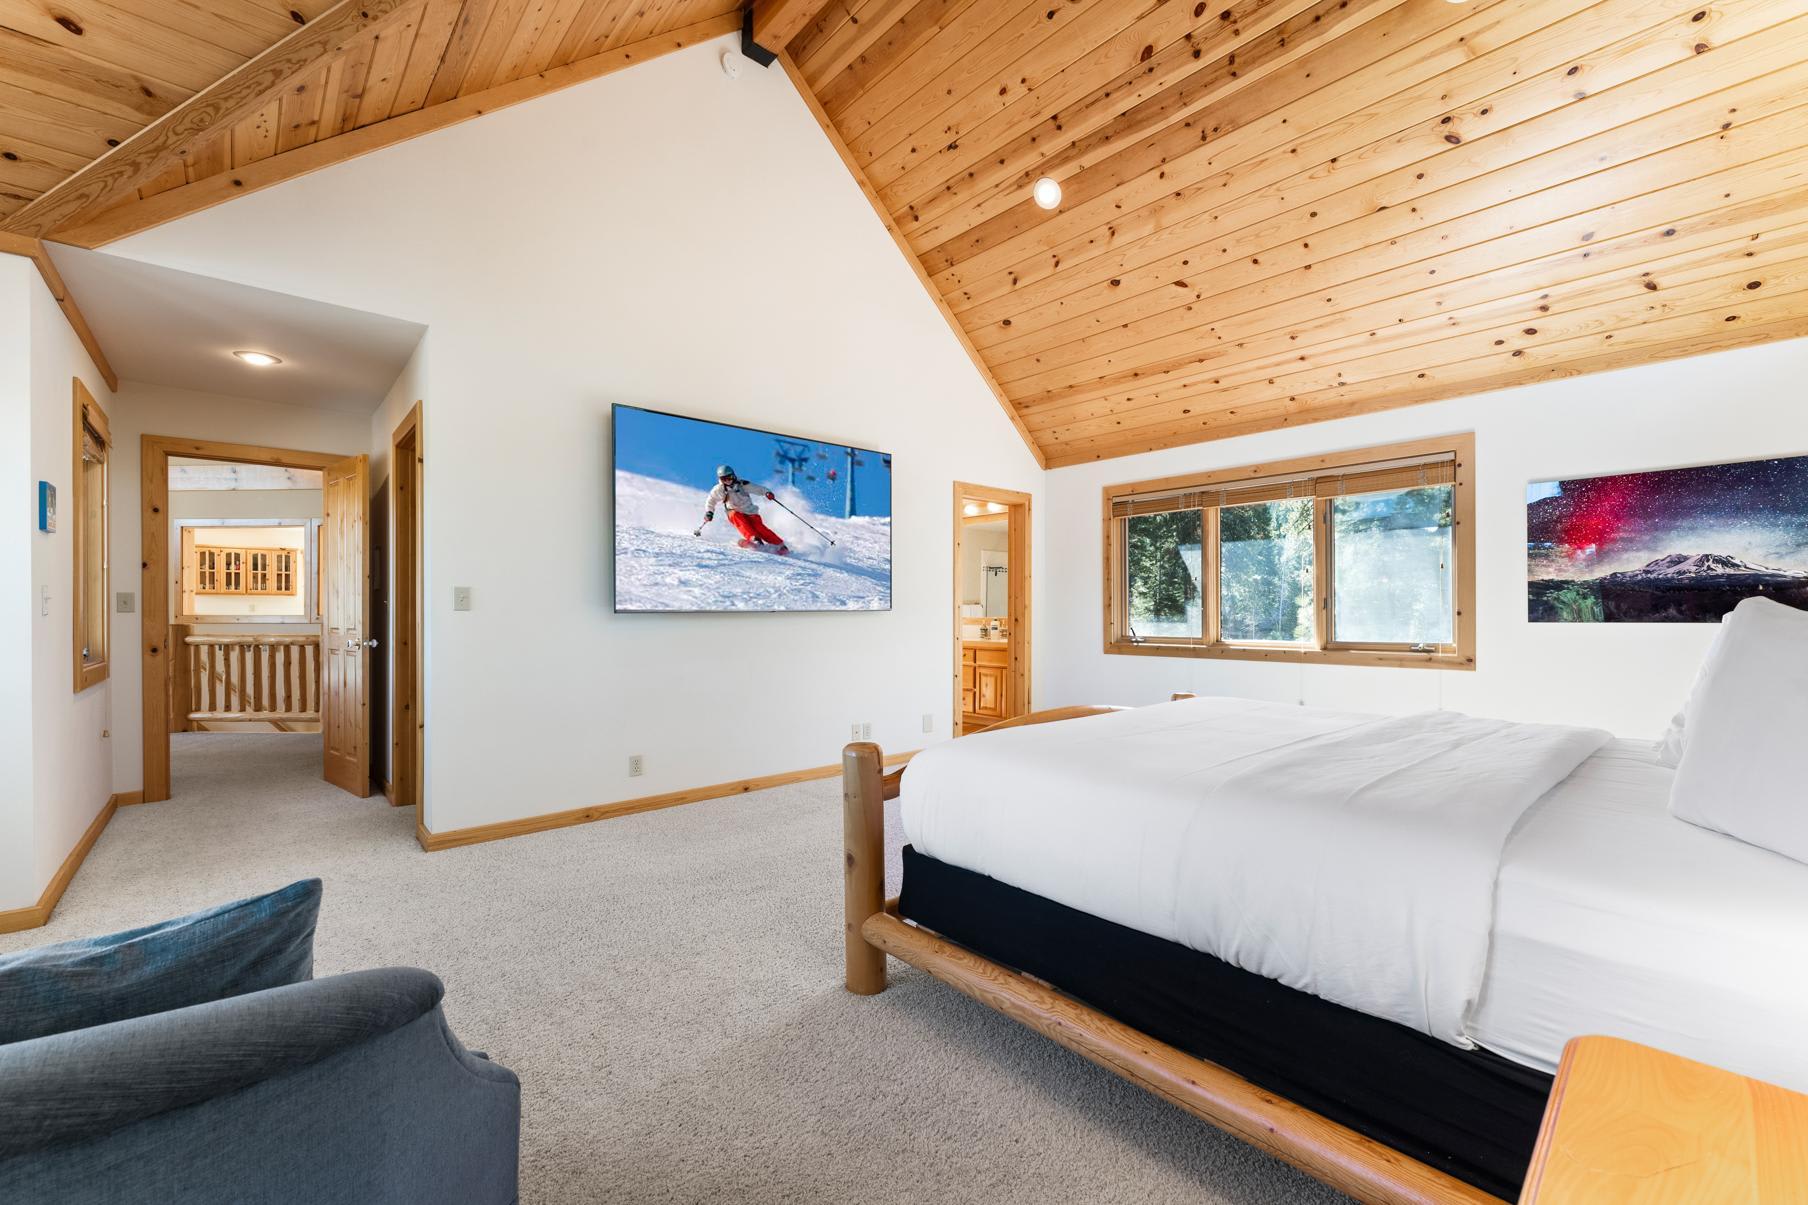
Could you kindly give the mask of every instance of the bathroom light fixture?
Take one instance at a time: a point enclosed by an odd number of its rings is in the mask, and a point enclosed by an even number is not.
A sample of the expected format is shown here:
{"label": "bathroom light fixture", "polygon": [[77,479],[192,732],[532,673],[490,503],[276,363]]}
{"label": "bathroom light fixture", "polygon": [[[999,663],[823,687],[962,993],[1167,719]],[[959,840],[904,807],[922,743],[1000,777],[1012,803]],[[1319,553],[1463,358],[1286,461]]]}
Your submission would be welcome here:
{"label": "bathroom light fixture", "polygon": [[997,513],[1001,512],[1005,509],[1002,504],[995,502],[987,502],[985,506],[987,513]]}
{"label": "bathroom light fixture", "polygon": [[1050,176],[1043,176],[1036,181],[1032,189],[1034,202],[1043,209],[1052,210],[1058,206],[1062,198],[1062,189],[1060,183]]}
{"label": "bathroom light fixture", "polygon": [[967,502],[963,507],[963,514],[967,516],[973,516],[979,514],[980,510],[978,504],[973,502]]}
{"label": "bathroom light fixture", "polygon": [[249,364],[261,367],[277,365],[282,362],[278,357],[264,352],[245,350],[238,350],[233,352],[234,356]]}

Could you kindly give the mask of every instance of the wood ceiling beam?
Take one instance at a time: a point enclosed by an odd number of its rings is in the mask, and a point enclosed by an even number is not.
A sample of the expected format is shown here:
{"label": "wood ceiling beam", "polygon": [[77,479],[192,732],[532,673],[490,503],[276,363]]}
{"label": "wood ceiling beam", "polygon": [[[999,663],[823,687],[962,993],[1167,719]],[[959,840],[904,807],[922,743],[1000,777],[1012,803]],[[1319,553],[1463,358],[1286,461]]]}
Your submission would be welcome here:
{"label": "wood ceiling beam", "polygon": [[60,230],[56,240],[92,249],[264,188],[424,134],[566,88],[742,28],[739,13],[728,13],[518,80],[381,121],[106,210],[83,223]]}
{"label": "wood ceiling beam", "polygon": [[187,154],[196,141],[243,120],[277,97],[287,82],[343,52],[357,40],[399,14],[416,6],[420,0],[341,0],[321,16],[193,96],[14,214],[0,228],[42,239],[65,226],[73,226],[127,197],[133,190]]}
{"label": "wood ceiling beam", "polygon": [[795,37],[811,24],[828,4],[829,0],[753,0],[751,27],[752,38],[758,45],[775,53],[782,52]]}
{"label": "wood ceiling beam", "polygon": [[110,390],[117,391],[119,380],[41,240],[0,230],[0,253],[23,256],[32,260],[49,290]]}
{"label": "wood ceiling beam", "polygon": [[1005,413],[1039,467],[1046,467],[1043,450],[1031,435],[1021,416],[1009,400],[939,291],[935,288],[923,266],[850,152],[845,142],[788,54],[780,52],[778,59],[845,166],[944,319],[974,367]]}

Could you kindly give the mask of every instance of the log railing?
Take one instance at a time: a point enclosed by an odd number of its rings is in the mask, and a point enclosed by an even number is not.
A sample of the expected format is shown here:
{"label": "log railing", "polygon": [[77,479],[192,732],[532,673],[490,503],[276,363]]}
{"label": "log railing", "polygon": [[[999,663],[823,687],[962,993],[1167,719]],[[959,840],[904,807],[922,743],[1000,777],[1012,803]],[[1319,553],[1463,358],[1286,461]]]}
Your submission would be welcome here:
{"label": "log railing", "polygon": [[320,637],[316,635],[187,635],[181,639],[186,655],[178,659],[171,691],[174,695],[172,715],[185,716],[189,727],[210,722],[308,723],[320,720]]}

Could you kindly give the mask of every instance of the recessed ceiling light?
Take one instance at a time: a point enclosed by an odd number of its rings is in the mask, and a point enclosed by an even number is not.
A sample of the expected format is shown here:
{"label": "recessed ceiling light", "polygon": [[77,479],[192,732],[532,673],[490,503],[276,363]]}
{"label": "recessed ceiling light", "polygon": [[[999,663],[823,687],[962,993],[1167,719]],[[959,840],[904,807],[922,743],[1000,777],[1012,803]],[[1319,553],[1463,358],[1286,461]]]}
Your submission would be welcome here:
{"label": "recessed ceiling light", "polygon": [[277,365],[282,362],[279,358],[265,352],[246,350],[238,350],[233,352],[236,357],[249,364],[260,367]]}
{"label": "recessed ceiling light", "polygon": [[1038,179],[1033,186],[1033,197],[1037,205],[1045,209],[1052,210],[1058,206],[1062,198],[1062,189],[1060,183],[1051,177],[1045,176]]}

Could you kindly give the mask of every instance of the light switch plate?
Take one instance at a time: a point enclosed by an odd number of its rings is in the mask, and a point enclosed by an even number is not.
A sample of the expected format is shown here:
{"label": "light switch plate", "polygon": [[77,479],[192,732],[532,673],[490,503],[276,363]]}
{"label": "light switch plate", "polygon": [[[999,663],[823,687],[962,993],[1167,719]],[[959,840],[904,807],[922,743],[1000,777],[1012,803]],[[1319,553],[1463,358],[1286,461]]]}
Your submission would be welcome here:
{"label": "light switch plate", "polygon": [[131,592],[116,592],[116,611],[120,614],[132,614],[135,610],[135,594]]}
{"label": "light switch plate", "polygon": [[472,610],[472,588],[468,586],[454,586],[453,591],[453,611],[467,612]]}

